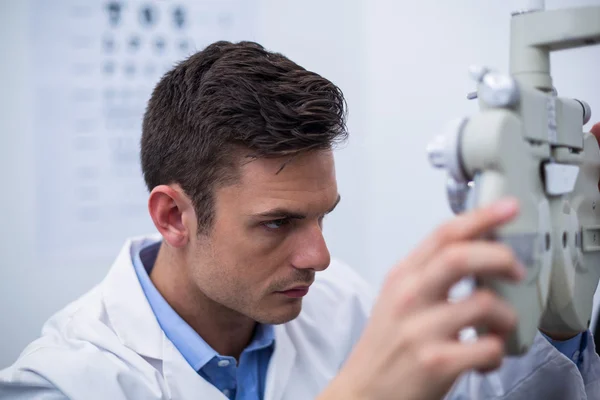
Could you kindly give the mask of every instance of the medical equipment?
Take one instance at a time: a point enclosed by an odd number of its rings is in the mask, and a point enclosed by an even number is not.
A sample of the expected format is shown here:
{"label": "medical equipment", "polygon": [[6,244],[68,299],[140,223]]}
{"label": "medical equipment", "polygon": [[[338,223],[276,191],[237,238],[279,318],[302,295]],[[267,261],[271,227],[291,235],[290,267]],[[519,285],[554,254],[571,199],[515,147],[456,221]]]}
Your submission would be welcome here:
{"label": "medical equipment", "polygon": [[554,87],[550,71],[550,52],[600,43],[600,6],[545,10],[543,1],[534,1],[532,7],[513,13],[511,20],[510,74],[503,74],[485,67],[472,67],[470,73],[477,85],[477,91],[467,97],[478,99],[479,111],[475,116],[454,120],[442,135],[437,136],[428,146],[429,161],[437,168],[444,168],[448,171],[447,191],[449,203],[454,213],[460,213],[506,196],[514,196],[520,201],[520,213],[515,220],[490,233],[489,238],[509,245],[527,269],[527,277],[519,284],[498,280],[482,280],[478,285],[491,288],[515,308],[519,319],[518,326],[507,342],[507,352],[512,355],[522,354],[529,349],[538,330],[556,333],[571,333],[585,331],[590,324],[593,297],[600,278],[600,152],[598,143],[592,134],[582,130],[591,117],[590,107],[584,101],[560,97]]}

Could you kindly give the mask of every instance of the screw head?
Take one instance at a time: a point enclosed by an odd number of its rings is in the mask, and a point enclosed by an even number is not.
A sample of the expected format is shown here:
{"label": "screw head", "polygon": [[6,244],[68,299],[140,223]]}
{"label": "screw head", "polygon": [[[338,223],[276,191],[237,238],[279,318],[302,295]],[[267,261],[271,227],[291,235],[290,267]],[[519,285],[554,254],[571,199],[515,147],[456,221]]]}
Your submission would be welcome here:
{"label": "screw head", "polygon": [[484,102],[491,107],[511,107],[518,103],[520,95],[517,83],[512,77],[506,75],[493,72],[489,72],[484,76],[481,82],[479,94]]}
{"label": "screw head", "polygon": [[457,118],[449,123],[441,134],[434,137],[432,141],[428,144],[426,149],[430,164],[436,168],[443,168],[447,169],[453,179],[459,182],[467,182],[468,180],[464,173],[461,165],[460,152],[460,137],[465,126],[468,122],[468,118]]}

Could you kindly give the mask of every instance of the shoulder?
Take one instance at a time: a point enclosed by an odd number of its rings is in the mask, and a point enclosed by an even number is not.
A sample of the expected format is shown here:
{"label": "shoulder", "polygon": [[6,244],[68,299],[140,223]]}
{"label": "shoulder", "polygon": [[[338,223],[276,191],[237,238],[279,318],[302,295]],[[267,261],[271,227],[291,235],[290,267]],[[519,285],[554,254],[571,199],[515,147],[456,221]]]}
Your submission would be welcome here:
{"label": "shoulder", "polygon": [[12,398],[49,398],[89,399],[126,398],[133,393],[139,393],[143,398],[154,399],[161,398],[161,381],[159,372],[140,356],[123,346],[113,329],[106,314],[97,287],[53,315],[45,324],[40,337],[29,344],[12,365],[0,372],[0,397],[9,392]]}
{"label": "shoulder", "polygon": [[21,400],[41,399],[50,400],[65,400],[69,398],[48,380],[36,373],[25,369],[17,369],[13,368],[0,371],[0,398],[4,399]]}
{"label": "shoulder", "polygon": [[22,399],[36,398],[43,395],[45,399],[98,400],[112,398],[129,398],[134,395],[149,399],[162,399],[164,391],[162,380],[157,370],[153,370],[148,364],[96,346],[86,341],[70,344],[51,342],[44,337],[32,343],[13,365],[0,372],[0,398],[4,398],[4,394],[12,394],[7,398]]}

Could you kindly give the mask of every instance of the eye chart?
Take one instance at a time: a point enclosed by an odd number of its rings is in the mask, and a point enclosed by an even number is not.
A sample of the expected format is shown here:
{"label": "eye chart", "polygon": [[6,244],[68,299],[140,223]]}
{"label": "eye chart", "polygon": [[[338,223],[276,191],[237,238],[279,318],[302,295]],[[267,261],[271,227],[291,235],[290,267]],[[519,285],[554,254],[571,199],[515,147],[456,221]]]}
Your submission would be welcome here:
{"label": "eye chart", "polygon": [[139,162],[139,145],[142,117],[151,92],[161,76],[177,62],[217,40],[254,40],[257,0],[119,1],[81,0],[32,0],[31,5],[31,75],[33,91],[32,117],[36,150],[36,224],[38,257],[40,265],[52,266],[107,263],[112,261],[127,237],[155,232],[147,211],[147,191],[144,185]]}

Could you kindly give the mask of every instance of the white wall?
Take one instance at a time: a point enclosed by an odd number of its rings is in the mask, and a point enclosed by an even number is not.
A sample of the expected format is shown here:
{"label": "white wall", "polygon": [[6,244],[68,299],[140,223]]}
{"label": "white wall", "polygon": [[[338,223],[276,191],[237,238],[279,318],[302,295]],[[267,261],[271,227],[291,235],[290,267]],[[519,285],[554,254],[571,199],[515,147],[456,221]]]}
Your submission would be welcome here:
{"label": "white wall", "polygon": [[[34,138],[30,116],[31,93],[29,56],[30,2],[25,1],[0,0],[0,110],[0,179],[3,189],[0,198],[0,219],[3,229],[0,239],[0,353],[0,369],[12,362],[26,344],[38,335],[42,324],[52,313],[87,290],[102,279],[109,267],[108,263],[92,259],[85,265],[75,264],[66,258],[63,267],[46,268],[34,262],[36,257],[34,245],[35,225],[34,217],[35,199]],[[258,40],[270,49],[282,52],[301,64],[326,76],[342,87],[352,108],[349,125],[353,132],[351,142],[337,154],[339,173],[339,185],[344,197],[338,211],[328,219],[330,244],[333,252],[358,265],[366,265],[367,253],[363,245],[366,239],[365,216],[356,210],[365,210],[367,193],[362,190],[367,172],[346,173],[351,164],[366,165],[366,155],[362,149],[365,116],[363,75],[365,63],[360,55],[364,53],[361,43],[364,39],[362,1],[335,2],[308,0],[301,2],[260,0]]]}
{"label": "white wall", "polygon": [[365,148],[371,132],[366,128],[366,93],[367,89],[365,77],[366,61],[364,57],[366,34],[362,0],[342,1],[325,1],[313,0],[298,2],[274,0],[262,0],[261,20],[266,22],[258,40],[269,48],[281,52],[306,68],[315,71],[331,80],[343,90],[349,107],[348,127],[350,131],[349,141],[336,152],[336,167],[338,186],[342,199],[335,212],[326,217],[325,234],[332,254],[357,267],[368,265],[369,259],[366,243],[367,238],[369,193],[366,189],[369,178],[369,165]]}
{"label": "white wall", "polygon": [[[367,139],[370,168],[368,240],[369,262],[365,270],[375,283],[380,283],[386,271],[438,224],[451,216],[445,195],[445,172],[433,169],[428,163],[425,151],[427,142],[451,119],[477,112],[476,103],[465,100],[466,93],[475,89],[467,74],[469,64],[483,64],[508,73],[509,29],[510,13],[526,1],[434,0],[408,1],[372,0],[366,14],[367,25],[366,58],[368,64],[365,77],[368,89],[367,108]],[[592,120],[600,121],[600,45],[587,48],[567,51],[552,55],[552,72],[559,95],[577,97],[589,102],[593,110]],[[550,0],[545,2],[548,9],[571,6],[600,5],[600,0]]]}
{"label": "white wall", "polygon": [[[378,285],[389,268],[437,224],[450,216],[445,198],[443,173],[434,170],[426,163],[425,144],[448,119],[477,111],[474,104],[465,101],[465,94],[473,88],[467,77],[467,66],[472,63],[481,63],[507,70],[509,15],[518,2],[462,0],[449,2],[429,0],[415,1],[384,0],[302,1],[261,0],[259,41],[333,80],[345,93],[349,104],[351,137],[349,144],[337,154],[339,187],[344,201],[327,221],[326,232],[332,253],[351,264],[370,281]],[[51,313],[88,289],[102,278],[109,266],[92,261],[87,265],[69,265],[67,259],[64,267],[48,269],[34,263],[33,239],[35,226],[33,216],[35,189],[33,162],[33,137],[29,115],[30,94],[28,55],[28,1],[0,0],[0,181],[3,189],[0,198],[0,219],[3,229],[0,235],[0,368],[12,362],[26,343],[36,337],[43,322]],[[600,64],[600,47],[595,47],[554,55],[553,73],[560,94],[579,97],[589,102],[600,121],[600,77],[597,71]],[[549,8],[569,5],[600,4],[600,0],[580,1],[547,1]]]}
{"label": "white wall", "polygon": [[28,2],[2,0],[0,8],[0,80],[0,176],[2,190],[0,197],[0,219],[2,226],[0,237],[0,325],[2,329],[0,336],[0,365],[9,364],[22,347],[38,333],[42,322],[49,314],[100,279],[104,272],[102,268],[85,268],[81,266],[71,266],[61,270],[48,269],[33,263],[35,251],[32,247],[34,239],[34,203],[35,199],[33,145],[29,112],[30,98],[27,31],[28,27]]}

